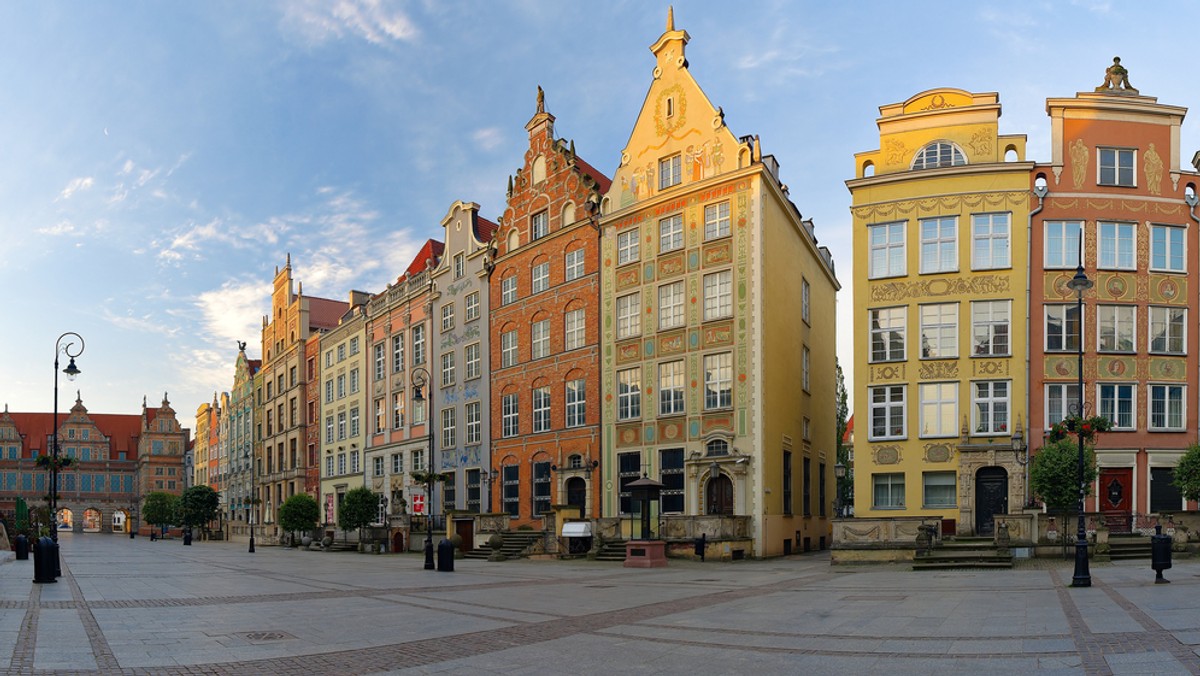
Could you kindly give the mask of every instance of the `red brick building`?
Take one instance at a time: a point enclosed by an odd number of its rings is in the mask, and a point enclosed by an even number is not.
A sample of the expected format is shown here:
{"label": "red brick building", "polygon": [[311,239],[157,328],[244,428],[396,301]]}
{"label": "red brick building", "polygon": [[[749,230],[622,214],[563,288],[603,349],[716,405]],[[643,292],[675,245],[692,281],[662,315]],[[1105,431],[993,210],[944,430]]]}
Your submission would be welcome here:
{"label": "red brick building", "polygon": [[540,87],[537,112],[527,125],[529,145],[522,168],[510,180],[506,209],[495,237],[496,257],[490,275],[491,456],[494,468],[492,509],[510,515],[510,526],[543,526],[542,516],[557,504],[577,505],[584,517],[599,516],[600,413],[599,342],[600,292],[598,274],[599,232],[591,215],[611,180],[575,155],[574,143],[554,138],[554,116],[546,112]]}

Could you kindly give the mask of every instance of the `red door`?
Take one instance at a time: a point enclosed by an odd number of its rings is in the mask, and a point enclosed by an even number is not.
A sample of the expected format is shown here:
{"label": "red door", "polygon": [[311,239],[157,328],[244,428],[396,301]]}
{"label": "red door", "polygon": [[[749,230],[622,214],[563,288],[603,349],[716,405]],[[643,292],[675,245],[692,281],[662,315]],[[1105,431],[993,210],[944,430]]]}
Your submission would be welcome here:
{"label": "red door", "polygon": [[1133,468],[1107,468],[1101,470],[1099,482],[1099,506],[1105,522],[1110,531],[1116,533],[1126,533],[1131,531],[1133,488]]}

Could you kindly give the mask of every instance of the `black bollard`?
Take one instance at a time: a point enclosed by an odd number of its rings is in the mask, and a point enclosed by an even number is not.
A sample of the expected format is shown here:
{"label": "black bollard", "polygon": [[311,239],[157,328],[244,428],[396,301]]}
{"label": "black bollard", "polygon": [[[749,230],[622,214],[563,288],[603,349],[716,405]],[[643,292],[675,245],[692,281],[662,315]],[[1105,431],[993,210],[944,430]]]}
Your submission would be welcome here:
{"label": "black bollard", "polygon": [[1163,571],[1172,567],[1172,537],[1161,533],[1161,525],[1155,525],[1155,534],[1151,536],[1152,566],[1156,573],[1155,584],[1163,584],[1171,582],[1163,577]]}
{"label": "black bollard", "polygon": [[437,570],[440,572],[454,572],[454,544],[448,539],[444,539],[438,544],[437,551]]}
{"label": "black bollard", "polygon": [[29,543],[28,539],[23,533],[15,537],[14,544],[15,560],[29,560]]}

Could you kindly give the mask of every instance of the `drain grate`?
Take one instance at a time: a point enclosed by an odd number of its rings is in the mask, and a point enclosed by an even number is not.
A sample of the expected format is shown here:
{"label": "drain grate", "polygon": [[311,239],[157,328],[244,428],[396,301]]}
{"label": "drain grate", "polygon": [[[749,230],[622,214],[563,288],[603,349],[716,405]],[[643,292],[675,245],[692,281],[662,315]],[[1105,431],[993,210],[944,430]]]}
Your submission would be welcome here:
{"label": "drain grate", "polygon": [[255,631],[253,632],[245,632],[237,635],[247,640],[253,642],[268,642],[288,640],[292,640],[297,638],[289,633],[280,631]]}

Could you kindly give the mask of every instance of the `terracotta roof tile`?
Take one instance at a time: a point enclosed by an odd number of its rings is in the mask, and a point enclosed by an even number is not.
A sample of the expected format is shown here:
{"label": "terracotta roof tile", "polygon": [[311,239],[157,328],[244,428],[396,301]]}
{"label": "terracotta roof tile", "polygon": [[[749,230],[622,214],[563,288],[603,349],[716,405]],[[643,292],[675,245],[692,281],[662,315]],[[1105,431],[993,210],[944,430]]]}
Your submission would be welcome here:
{"label": "terracotta roof tile", "polygon": [[576,165],[586,174],[598,182],[598,191],[600,195],[607,194],[612,182],[610,178],[606,176],[580,157],[576,156]]}
{"label": "terracotta roof tile", "polygon": [[475,235],[477,240],[485,243],[491,241],[495,232],[498,228],[497,224],[476,214]]}
{"label": "terracotta roof tile", "polygon": [[444,243],[430,238],[422,247],[417,255],[405,272],[409,275],[415,275],[425,271],[429,263],[430,259],[434,259],[434,264],[440,258],[444,250]]}
{"label": "terracotta roof tile", "polygon": [[[110,451],[114,459],[118,457],[118,452],[126,452],[126,460],[136,460],[141,427],[141,416],[133,414],[94,414],[89,412],[88,416],[100,431],[109,438]],[[10,414],[22,438],[22,457],[29,457],[31,449],[36,448],[42,452],[49,452],[48,440],[54,429],[52,413],[14,413]],[[59,412],[59,425],[65,423],[67,416],[65,412]],[[61,449],[68,441],[60,436],[59,444]]]}
{"label": "terracotta roof tile", "polygon": [[338,301],[323,298],[307,297],[309,301],[309,322],[312,327],[327,329],[337,328],[341,319],[349,308],[348,302]]}

